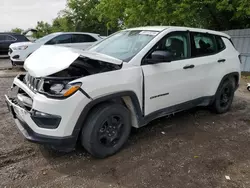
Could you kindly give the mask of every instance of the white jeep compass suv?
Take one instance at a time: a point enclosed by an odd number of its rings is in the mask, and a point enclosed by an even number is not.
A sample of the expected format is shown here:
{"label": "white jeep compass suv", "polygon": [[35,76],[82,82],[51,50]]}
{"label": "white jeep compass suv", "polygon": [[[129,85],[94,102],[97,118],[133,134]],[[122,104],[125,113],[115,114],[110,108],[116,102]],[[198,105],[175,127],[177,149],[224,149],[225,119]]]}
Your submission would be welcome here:
{"label": "white jeep compass suv", "polygon": [[240,65],[239,54],[235,49],[228,35],[220,32],[201,29],[178,27],[160,27],[143,27],[124,30],[116,33],[91,47],[86,51],[55,46],[44,46],[29,56],[24,66],[28,73],[15,77],[10,93],[6,96],[6,100],[17,126],[26,138],[31,141],[49,145],[57,149],[64,150],[73,149],[77,141],[81,142],[82,146],[95,157],[102,158],[112,155],[122,148],[129,136],[131,127],[139,128],[157,118],[198,106],[210,106],[216,113],[223,113],[229,110],[240,79]]}

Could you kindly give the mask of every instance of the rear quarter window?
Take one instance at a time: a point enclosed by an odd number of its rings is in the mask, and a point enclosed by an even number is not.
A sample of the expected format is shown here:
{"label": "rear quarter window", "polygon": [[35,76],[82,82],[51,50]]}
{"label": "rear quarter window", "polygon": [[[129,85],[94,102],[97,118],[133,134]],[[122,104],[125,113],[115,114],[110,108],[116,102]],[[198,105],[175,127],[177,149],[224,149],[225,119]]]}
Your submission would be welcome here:
{"label": "rear quarter window", "polygon": [[74,34],[72,40],[73,43],[78,43],[91,42],[95,42],[96,40],[96,39],[89,35],[85,34]]}
{"label": "rear quarter window", "polygon": [[26,37],[22,35],[17,35],[13,37],[16,37],[18,41],[28,41],[30,40]]}
{"label": "rear quarter window", "polygon": [[220,36],[216,36],[216,40],[218,52],[223,51],[226,47],[221,37]]}

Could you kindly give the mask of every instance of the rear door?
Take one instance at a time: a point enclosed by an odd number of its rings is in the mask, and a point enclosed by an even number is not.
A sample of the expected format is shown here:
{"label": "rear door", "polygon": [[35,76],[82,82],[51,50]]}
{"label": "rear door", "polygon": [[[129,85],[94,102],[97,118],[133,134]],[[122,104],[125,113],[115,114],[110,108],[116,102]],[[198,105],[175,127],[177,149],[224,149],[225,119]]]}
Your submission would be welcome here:
{"label": "rear door", "polygon": [[202,97],[211,96],[215,94],[214,91],[215,80],[216,76],[220,74],[219,72],[221,68],[220,69],[220,64],[223,64],[224,61],[226,61],[221,55],[219,52],[216,36],[211,34],[205,33],[191,32],[190,34],[191,38],[191,42],[192,48],[191,53],[191,57],[195,66],[197,73],[199,73],[199,81],[201,84],[194,85],[193,88],[197,91],[195,96],[193,97]]}
{"label": "rear door", "polygon": [[90,35],[86,34],[73,34],[72,37],[72,47],[79,49],[84,50],[89,47],[95,42],[98,40],[96,39]]}

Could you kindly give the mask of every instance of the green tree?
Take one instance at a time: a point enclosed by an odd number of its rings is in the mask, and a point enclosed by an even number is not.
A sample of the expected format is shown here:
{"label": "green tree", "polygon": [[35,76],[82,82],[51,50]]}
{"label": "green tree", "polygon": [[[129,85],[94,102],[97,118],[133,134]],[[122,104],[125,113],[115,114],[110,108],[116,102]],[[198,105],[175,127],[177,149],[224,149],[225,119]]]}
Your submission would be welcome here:
{"label": "green tree", "polygon": [[[103,35],[107,33],[107,24],[106,26],[107,21],[104,17],[104,19],[98,19],[98,16],[96,11],[96,7],[100,2],[100,0],[68,0],[67,3],[67,7],[65,11],[64,12],[64,16],[65,16],[73,23],[75,30],[75,31],[90,32],[98,33]],[[109,29],[115,30],[117,29],[115,28],[111,28]]]}
{"label": "green tree", "polygon": [[46,22],[40,21],[38,21],[37,24],[36,28],[37,32],[35,34],[34,32],[34,37],[37,38],[39,38],[51,33],[52,31],[52,26]]}
{"label": "green tree", "polygon": [[64,16],[61,16],[57,17],[57,18],[53,20],[52,27],[52,32],[64,32],[75,31],[74,25],[68,17]]}
{"label": "green tree", "polygon": [[167,0],[136,0],[138,1],[130,0],[100,0],[100,3],[96,7],[96,12],[98,15],[99,20],[108,20],[108,26],[114,26],[118,25],[120,28],[129,27],[151,25],[175,25],[208,28],[218,30],[224,30],[238,28],[245,28],[250,26],[250,7],[249,0]]}
{"label": "green tree", "polygon": [[11,32],[16,33],[22,34],[22,33],[24,30],[20,28],[15,28],[11,30]]}
{"label": "green tree", "polygon": [[95,32],[103,35],[111,33],[124,28],[152,25],[173,25],[197,27],[219,30],[237,29],[250,27],[250,7],[249,0],[135,0],[67,0],[67,6],[54,20],[51,25],[42,21],[37,24],[36,28],[38,31],[35,35],[35,37],[41,37],[52,32],[65,31]]}

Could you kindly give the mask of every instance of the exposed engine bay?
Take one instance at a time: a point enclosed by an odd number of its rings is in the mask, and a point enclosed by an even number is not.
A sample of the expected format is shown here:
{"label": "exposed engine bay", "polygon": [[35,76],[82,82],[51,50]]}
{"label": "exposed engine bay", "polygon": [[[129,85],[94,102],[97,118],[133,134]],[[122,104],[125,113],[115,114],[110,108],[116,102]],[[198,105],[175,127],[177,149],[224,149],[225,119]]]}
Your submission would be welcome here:
{"label": "exposed engine bay", "polygon": [[92,59],[84,57],[80,57],[74,61],[68,68],[52,75],[48,76],[49,77],[68,78],[72,77],[73,78],[78,78],[95,74],[105,72],[117,70],[121,69],[122,65],[117,65]]}
{"label": "exposed engine bay", "polygon": [[105,62],[84,57],[79,57],[67,68],[63,70],[48,76],[44,77],[37,78],[32,76],[28,73],[19,80],[21,80],[34,92],[38,92],[43,94],[49,97],[61,98],[65,97],[65,92],[72,87],[80,87],[81,83],[68,84],[70,83],[70,82],[79,78],[95,74],[111,71],[117,70],[121,69],[122,65],[118,65]]}

